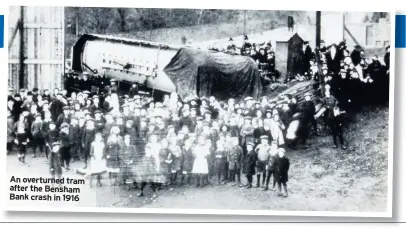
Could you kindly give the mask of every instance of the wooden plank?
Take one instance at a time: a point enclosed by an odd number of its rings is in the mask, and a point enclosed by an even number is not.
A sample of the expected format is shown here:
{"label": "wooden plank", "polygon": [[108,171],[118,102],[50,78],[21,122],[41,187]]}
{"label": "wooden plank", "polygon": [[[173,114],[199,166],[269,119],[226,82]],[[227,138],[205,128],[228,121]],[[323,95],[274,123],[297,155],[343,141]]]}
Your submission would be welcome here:
{"label": "wooden plank", "polygon": [[16,36],[19,29],[20,24],[20,20],[18,20],[15,28],[13,28],[12,36],[11,37],[9,41],[8,48],[9,52],[12,46]]}
{"label": "wooden plank", "polygon": [[358,41],[356,39],[344,24],[344,29],[349,35],[354,42],[358,45],[360,45]]}

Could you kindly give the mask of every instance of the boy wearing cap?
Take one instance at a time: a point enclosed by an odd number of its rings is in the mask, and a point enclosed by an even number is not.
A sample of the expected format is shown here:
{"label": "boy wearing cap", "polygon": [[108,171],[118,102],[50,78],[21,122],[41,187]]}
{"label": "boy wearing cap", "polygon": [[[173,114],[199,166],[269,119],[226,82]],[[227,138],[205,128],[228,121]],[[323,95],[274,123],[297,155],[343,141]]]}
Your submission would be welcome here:
{"label": "boy wearing cap", "polygon": [[18,94],[17,93],[14,97],[14,101],[13,108],[12,107],[13,113],[14,121],[18,121],[19,117],[22,112],[22,108],[21,107],[23,103],[21,99],[21,96]]}
{"label": "boy wearing cap", "polygon": [[182,167],[182,173],[181,186],[184,182],[184,181],[186,177],[186,182],[188,186],[191,186],[191,179],[194,161],[195,158],[193,152],[193,141],[190,139],[186,139],[184,143],[184,145],[182,149],[183,156]]}
{"label": "boy wearing cap", "polygon": [[55,176],[59,179],[63,178],[62,177],[62,168],[61,161],[60,148],[60,144],[59,142],[56,142],[52,143],[52,149],[49,158],[49,163],[48,161],[51,177],[54,178],[55,178]]}
{"label": "boy wearing cap", "polygon": [[56,128],[56,124],[54,122],[50,121],[48,122],[44,122],[46,123],[45,126],[48,126],[48,130],[45,132],[45,136],[44,136],[46,148],[45,149],[45,155],[48,161],[49,155],[50,151],[51,152],[53,143],[59,140],[59,132]]}
{"label": "boy wearing cap", "polygon": [[62,167],[64,167],[66,172],[67,170],[68,172],[70,163],[71,155],[71,144],[72,144],[69,132],[69,127],[70,127],[68,123],[64,122],[61,126],[61,130],[59,134],[60,142],[61,161]]}
{"label": "boy wearing cap", "polygon": [[333,110],[333,116],[331,120],[331,126],[332,134],[333,136],[334,148],[338,148],[337,139],[338,138],[342,149],[344,150],[347,149],[347,148],[344,143],[343,134],[343,126],[344,122],[342,113],[346,113],[341,111],[340,110],[338,106],[335,106]]}
{"label": "boy wearing cap", "polygon": [[262,137],[261,135],[261,143],[255,148],[255,152],[258,154],[258,158],[256,166],[257,179],[257,183],[256,187],[259,188],[260,186],[260,180],[262,174],[262,186],[265,187],[266,173],[266,167],[268,163],[269,159],[269,156],[271,148],[269,144],[269,139],[267,135],[263,135]]}
{"label": "boy wearing cap", "polygon": [[69,106],[65,106],[64,108],[63,106],[63,113],[59,115],[59,116],[56,122],[58,128],[61,128],[62,123],[70,123],[70,110]]}
{"label": "boy wearing cap", "polygon": [[240,131],[241,139],[241,145],[246,145],[246,143],[250,142],[254,143],[254,128],[251,124],[251,122],[252,118],[248,116],[246,117],[245,118],[244,124],[241,128],[241,133]]}
{"label": "boy wearing cap", "polygon": [[79,125],[79,120],[76,118],[72,118],[71,120],[69,132],[70,138],[72,143],[71,150],[71,155],[74,161],[80,161],[81,151],[81,129]]}
{"label": "boy wearing cap", "polygon": [[253,176],[255,174],[255,170],[257,159],[257,154],[254,150],[254,145],[252,142],[248,142],[247,145],[247,155],[245,159],[245,174],[247,178],[247,181],[248,183],[246,187],[247,189],[252,188]]}
{"label": "boy wearing cap", "polygon": [[82,145],[82,149],[84,157],[85,165],[84,169],[88,168],[87,167],[88,160],[90,153],[91,145],[94,140],[96,131],[95,130],[94,123],[93,119],[88,119],[86,125],[85,124],[85,129],[82,135],[82,139],[81,141]]}
{"label": "boy wearing cap", "polygon": [[271,144],[269,154],[268,165],[267,163],[266,169],[267,173],[266,174],[266,184],[264,189],[262,190],[267,191],[269,188],[269,183],[272,175],[273,177],[273,186],[272,190],[275,191],[276,182],[275,181],[275,160],[278,155],[278,147],[277,143],[273,141]]}
{"label": "boy wearing cap", "polygon": [[302,104],[301,111],[304,115],[305,119],[305,122],[308,123],[310,122],[312,124],[315,134],[316,135],[320,135],[318,134],[317,123],[314,117],[315,113],[316,115],[316,110],[314,102],[311,99],[310,93],[307,92],[305,95],[305,100]]}
{"label": "boy wearing cap", "polygon": [[241,147],[239,146],[239,142],[238,137],[232,137],[232,144],[233,148],[228,151],[227,161],[228,159],[228,168],[230,176],[229,180],[233,182],[233,185],[236,185],[235,181],[235,177],[237,174],[237,180],[239,185],[241,185],[240,173],[241,171],[241,164],[243,155],[243,151]]}
{"label": "boy wearing cap", "polygon": [[51,105],[50,106],[50,113],[51,111],[53,121],[57,121],[58,117],[62,114],[63,110],[62,110],[64,105],[62,101],[62,93],[57,92],[56,99],[52,101]]}
{"label": "boy wearing cap", "polygon": [[37,148],[38,149],[41,156],[43,156],[43,149],[44,143],[43,139],[44,131],[44,125],[42,119],[42,117],[40,113],[37,113],[35,116],[35,120],[32,124],[31,126],[32,142],[32,146],[33,156],[36,157]]}
{"label": "boy wearing cap", "polygon": [[[288,158],[286,157],[285,156],[285,151],[282,147],[278,149],[278,154],[274,162],[275,171],[274,175],[274,179],[278,185],[278,194],[276,195],[286,197],[288,196],[287,188],[288,176],[288,171],[290,167],[290,163]],[[282,185],[284,190],[283,194],[281,191]]]}
{"label": "boy wearing cap", "polygon": [[[214,155],[214,168],[218,178],[218,184],[220,184],[225,181],[227,175],[226,171],[227,159],[227,150],[225,146],[225,137],[223,136],[221,136],[219,140],[216,142],[216,146],[217,148]],[[223,179],[221,179],[221,177],[223,174]]]}
{"label": "boy wearing cap", "polygon": [[16,136],[15,143],[17,144],[18,150],[18,159],[20,163],[25,164],[26,146],[29,141],[28,137],[29,127],[24,115],[21,114],[18,121],[15,124],[14,131],[16,132]]}

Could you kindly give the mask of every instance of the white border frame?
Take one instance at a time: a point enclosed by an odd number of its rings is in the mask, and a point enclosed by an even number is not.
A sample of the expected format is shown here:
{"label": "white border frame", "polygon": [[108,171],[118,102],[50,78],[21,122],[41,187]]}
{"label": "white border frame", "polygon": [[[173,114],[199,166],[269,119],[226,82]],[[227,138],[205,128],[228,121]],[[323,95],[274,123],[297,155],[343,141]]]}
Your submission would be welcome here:
{"label": "white border frame", "polygon": [[[79,207],[69,207],[61,208],[43,207],[27,208],[23,207],[7,206],[8,194],[3,194],[7,199],[5,205],[7,211],[25,211],[30,212],[34,211],[53,212],[86,212],[109,213],[130,213],[153,214],[179,214],[240,215],[271,215],[294,216],[312,216],[335,217],[372,217],[387,218],[392,217],[393,185],[393,152],[394,126],[394,96],[395,74],[395,10],[383,10],[381,5],[374,9],[362,10],[362,12],[383,11],[391,13],[391,45],[390,49],[391,53],[390,84],[389,115],[389,123],[388,164],[387,212],[346,212],[324,211],[285,211],[263,210],[241,210],[189,209],[134,208]],[[141,6],[133,4],[120,4],[120,6],[126,5],[132,8],[147,7],[156,8],[209,8],[228,9],[227,4],[219,3],[219,7],[208,7],[207,5],[210,1],[197,3],[192,1],[178,1],[177,5],[174,1],[160,2],[158,7],[155,1],[150,0]],[[53,2],[53,4],[43,3],[31,4],[34,2],[26,1],[15,1],[13,5],[40,5],[45,6],[49,5],[58,6],[90,6],[119,7],[119,5],[109,2],[105,2],[102,4],[95,2],[84,3],[79,1],[71,1],[70,5]],[[299,10],[308,11],[313,11],[317,10],[328,11],[343,11],[333,9],[337,2],[327,4],[318,8],[312,6],[308,6]],[[8,47],[8,7],[5,15],[5,20],[4,37],[5,35],[4,47]],[[296,10],[291,7],[281,6],[277,10]],[[245,7],[231,7],[235,9],[250,9],[255,10],[255,8],[243,6]],[[5,153],[0,153],[0,160],[6,161],[5,157]],[[9,184],[6,181],[4,187],[8,193]],[[344,10],[350,12],[360,12],[360,10]],[[263,10],[275,10],[277,9],[270,9],[265,7]],[[215,0],[210,4],[217,5]],[[264,4],[275,4],[268,1]],[[5,137],[3,137],[4,143],[5,145]],[[315,10],[310,8],[316,8]],[[181,5],[181,7],[176,6]]]}

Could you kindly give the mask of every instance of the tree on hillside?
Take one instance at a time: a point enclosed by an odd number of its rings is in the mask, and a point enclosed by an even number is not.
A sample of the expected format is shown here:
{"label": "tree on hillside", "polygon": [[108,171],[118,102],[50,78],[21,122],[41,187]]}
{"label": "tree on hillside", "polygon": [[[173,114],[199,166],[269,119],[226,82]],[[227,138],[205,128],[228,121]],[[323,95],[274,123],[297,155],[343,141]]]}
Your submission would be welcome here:
{"label": "tree on hillside", "polygon": [[120,27],[120,31],[123,32],[127,32],[127,23],[126,21],[128,12],[127,14],[127,8],[117,8],[118,20]]}

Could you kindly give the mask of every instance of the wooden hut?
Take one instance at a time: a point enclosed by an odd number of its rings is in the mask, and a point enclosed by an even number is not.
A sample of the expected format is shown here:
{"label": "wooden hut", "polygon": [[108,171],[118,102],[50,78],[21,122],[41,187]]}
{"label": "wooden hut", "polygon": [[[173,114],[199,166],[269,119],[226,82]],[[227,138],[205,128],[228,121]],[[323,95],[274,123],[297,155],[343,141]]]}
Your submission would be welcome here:
{"label": "wooden hut", "polygon": [[42,89],[51,89],[61,87],[63,83],[64,65],[64,7],[30,6],[10,6],[8,23],[9,33],[9,58],[8,81],[8,86],[15,89],[26,88],[31,89],[35,87]]}
{"label": "wooden hut", "polygon": [[289,36],[283,39],[276,40],[275,55],[275,62],[276,68],[280,73],[281,77],[285,82],[289,78],[293,77],[300,72],[302,62],[300,52],[303,48],[303,40],[296,32],[293,36]]}

